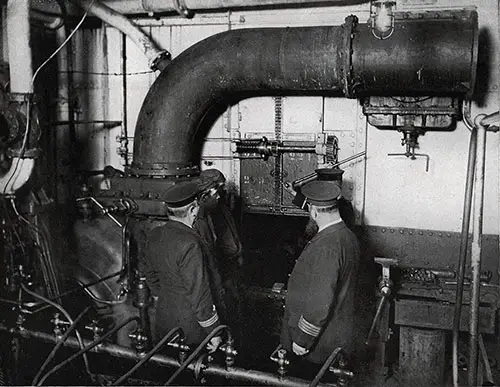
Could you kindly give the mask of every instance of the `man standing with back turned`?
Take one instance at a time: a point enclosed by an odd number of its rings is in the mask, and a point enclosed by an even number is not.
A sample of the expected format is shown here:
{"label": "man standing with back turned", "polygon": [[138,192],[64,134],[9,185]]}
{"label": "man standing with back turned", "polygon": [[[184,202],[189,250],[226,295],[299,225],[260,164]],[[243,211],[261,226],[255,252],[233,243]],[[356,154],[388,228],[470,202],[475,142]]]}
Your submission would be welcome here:
{"label": "man standing with back turned", "polygon": [[[199,192],[196,182],[181,182],[176,184],[165,193],[164,199],[167,204],[169,219],[164,225],[152,230],[148,240],[148,247],[146,253],[146,264],[152,292],[158,296],[158,300],[156,308],[156,341],[171,329],[178,326],[182,328],[186,336],[187,344],[198,344],[215,328],[220,325],[218,314],[211,293],[210,280],[207,268],[207,259],[202,240],[192,226],[198,214],[199,208],[197,197]],[[213,337],[208,346],[210,351],[214,351],[220,343],[220,337]]]}
{"label": "man standing with back turned", "polygon": [[309,215],[317,224],[319,228],[318,232],[305,247],[296,263],[289,280],[285,311],[282,328],[281,341],[283,347],[313,363],[322,364],[336,347],[342,347],[348,355],[354,352],[354,297],[360,253],[358,242],[354,234],[349,230],[340,217],[337,200],[341,192],[339,183],[331,181],[312,181],[302,186],[302,193],[306,198]]}

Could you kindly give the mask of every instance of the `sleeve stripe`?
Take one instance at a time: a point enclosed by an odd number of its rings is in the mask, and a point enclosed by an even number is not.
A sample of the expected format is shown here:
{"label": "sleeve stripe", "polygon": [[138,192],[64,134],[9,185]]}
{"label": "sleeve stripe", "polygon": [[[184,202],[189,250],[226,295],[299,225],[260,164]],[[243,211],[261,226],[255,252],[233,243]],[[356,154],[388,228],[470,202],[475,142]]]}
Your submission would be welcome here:
{"label": "sleeve stripe", "polygon": [[218,321],[218,315],[216,311],[215,312],[209,319],[202,321],[198,321],[199,325],[204,328],[208,328],[209,327]]}
{"label": "sleeve stripe", "polygon": [[318,327],[309,322],[301,315],[298,324],[299,329],[305,333],[311,336],[316,337],[318,336],[321,330],[321,327]]}

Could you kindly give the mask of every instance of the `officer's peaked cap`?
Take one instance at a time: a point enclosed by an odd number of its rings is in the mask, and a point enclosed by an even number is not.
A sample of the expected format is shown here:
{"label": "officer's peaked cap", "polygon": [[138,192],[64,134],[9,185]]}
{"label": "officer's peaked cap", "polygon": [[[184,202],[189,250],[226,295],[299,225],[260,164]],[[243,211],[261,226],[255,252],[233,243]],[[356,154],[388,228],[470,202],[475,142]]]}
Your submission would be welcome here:
{"label": "officer's peaked cap", "polygon": [[301,188],[301,193],[305,196],[308,203],[318,206],[331,206],[337,204],[337,201],[341,193],[341,189],[337,181],[315,180],[305,184]]}
{"label": "officer's peaked cap", "polygon": [[168,206],[173,208],[177,208],[182,207],[194,201],[199,193],[198,185],[192,181],[183,181],[177,183],[168,189],[167,190],[164,195],[164,199]]}
{"label": "officer's peaked cap", "polygon": [[198,184],[200,191],[214,187],[219,185],[225,183],[226,179],[222,172],[217,169],[212,168],[201,171],[200,175],[198,179],[199,183]]}

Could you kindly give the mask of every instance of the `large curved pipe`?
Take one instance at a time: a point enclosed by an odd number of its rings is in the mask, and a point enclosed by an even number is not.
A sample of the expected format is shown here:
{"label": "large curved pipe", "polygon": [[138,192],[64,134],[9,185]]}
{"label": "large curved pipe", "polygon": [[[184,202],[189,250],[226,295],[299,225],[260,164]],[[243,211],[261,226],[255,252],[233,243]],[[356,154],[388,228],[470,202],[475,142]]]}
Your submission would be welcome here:
{"label": "large curved pipe", "polygon": [[127,173],[131,175],[164,177],[193,175],[198,173],[203,138],[213,122],[229,104],[250,96],[269,95],[345,95],[351,97],[362,95],[406,95],[463,94],[472,90],[476,68],[477,36],[477,15],[475,11],[462,11],[453,17],[427,20],[398,20],[396,30],[390,39],[382,40],[375,39],[368,25],[357,25],[357,18],[351,15],[342,26],[288,28],[273,28],[232,30],[212,36],[184,51],[160,74],[147,95],[139,115],[134,140],[134,160]]}

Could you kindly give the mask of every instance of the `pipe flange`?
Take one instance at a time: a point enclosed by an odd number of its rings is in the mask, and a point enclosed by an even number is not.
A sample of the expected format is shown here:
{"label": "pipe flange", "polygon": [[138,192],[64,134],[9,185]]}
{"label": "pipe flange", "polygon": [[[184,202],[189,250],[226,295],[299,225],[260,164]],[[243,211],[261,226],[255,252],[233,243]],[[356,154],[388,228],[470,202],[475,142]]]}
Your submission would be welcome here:
{"label": "pipe flange", "polygon": [[199,166],[190,164],[184,165],[180,165],[177,163],[147,163],[149,164],[137,165],[133,165],[129,168],[125,168],[126,175],[133,176],[144,177],[163,178],[175,176],[180,177],[198,176],[200,172]]}
{"label": "pipe flange", "polygon": [[200,356],[194,364],[194,370],[193,368],[195,380],[198,384],[203,376],[203,372],[205,368],[206,370],[206,364],[208,361],[208,357],[209,355],[205,353]]}
{"label": "pipe flange", "polygon": [[358,19],[356,15],[351,15],[345,18],[345,22],[342,26],[343,30],[343,49],[339,50],[338,55],[340,56],[339,61],[340,61],[341,81],[343,84],[343,89],[344,95],[348,98],[354,98],[353,76],[352,53],[352,48],[356,25],[358,24]]}
{"label": "pipe flange", "polygon": [[171,60],[171,54],[168,50],[163,50],[151,61],[150,68],[154,71],[163,71]]}

